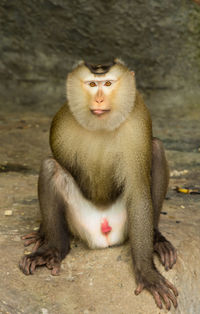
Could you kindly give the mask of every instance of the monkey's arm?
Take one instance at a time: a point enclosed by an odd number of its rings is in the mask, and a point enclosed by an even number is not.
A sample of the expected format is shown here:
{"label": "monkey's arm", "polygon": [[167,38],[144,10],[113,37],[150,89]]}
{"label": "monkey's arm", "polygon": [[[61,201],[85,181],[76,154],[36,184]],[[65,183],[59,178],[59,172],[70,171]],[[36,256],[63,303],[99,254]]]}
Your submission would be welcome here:
{"label": "monkey's arm", "polygon": [[[162,307],[162,299],[169,311],[172,302],[175,308],[177,305],[176,297],[178,294],[176,288],[159,273],[154,264],[153,259],[153,213],[150,189],[149,179],[144,176],[142,177],[138,175],[139,181],[136,186],[132,185],[133,190],[127,199],[127,204],[129,227],[129,235],[134,266],[135,270],[136,280],[138,285],[135,291],[136,296],[145,288],[150,291],[154,298],[157,305],[161,310]],[[173,293],[169,290],[173,290]]]}
{"label": "monkey's arm", "polygon": [[59,165],[52,157],[44,161],[41,168],[38,185],[38,192],[42,221],[39,232],[30,234],[22,238],[25,240],[25,246],[35,242],[35,245],[32,252],[22,258],[19,265],[24,274],[28,275],[33,274],[37,266],[46,265],[51,271],[52,275],[56,275],[59,273],[61,262],[68,253],[70,249],[69,234],[68,227],[66,221],[65,212],[67,204],[64,201],[63,194],[66,188],[66,174]]}

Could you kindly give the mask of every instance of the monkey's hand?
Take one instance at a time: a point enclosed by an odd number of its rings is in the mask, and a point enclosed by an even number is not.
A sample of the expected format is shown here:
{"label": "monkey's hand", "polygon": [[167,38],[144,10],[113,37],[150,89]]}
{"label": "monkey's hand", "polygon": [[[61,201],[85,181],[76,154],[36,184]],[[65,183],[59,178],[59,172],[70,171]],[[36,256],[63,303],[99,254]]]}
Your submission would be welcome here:
{"label": "monkey's hand", "polygon": [[35,271],[36,267],[44,265],[49,269],[51,269],[51,274],[54,275],[58,275],[60,270],[61,263],[62,257],[61,259],[61,255],[57,249],[53,248],[48,248],[47,246],[43,245],[37,250],[27,255],[23,256],[19,264],[19,267],[24,274],[27,275],[33,274]]}
{"label": "monkey's hand", "polygon": [[[178,292],[174,285],[173,285],[166,279],[155,269],[152,269],[145,274],[144,275],[139,272],[137,272],[137,279],[138,285],[135,291],[136,295],[140,294],[143,289],[146,288],[153,296],[157,305],[161,310],[162,308],[162,303],[163,301],[165,305],[167,310],[170,310],[171,306],[171,301],[176,309],[177,305],[177,301],[176,297],[178,296]],[[173,293],[169,290],[172,289]]]}
{"label": "monkey's hand", "polygon": [[158,255],[160,258],[163,265],[167,271],[173,267],[176,262],[177,258],[177,252],[173,245],[157,230],[154,230],[154,250]]}

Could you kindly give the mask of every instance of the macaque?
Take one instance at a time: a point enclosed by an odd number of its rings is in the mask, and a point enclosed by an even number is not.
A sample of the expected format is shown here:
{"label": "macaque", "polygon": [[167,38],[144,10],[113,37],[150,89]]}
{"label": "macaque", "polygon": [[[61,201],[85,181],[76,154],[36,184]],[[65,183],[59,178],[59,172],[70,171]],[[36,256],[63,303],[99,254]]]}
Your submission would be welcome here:
{"label": "macaque", "polygon": [[67,78],[67,102],[58,112],[53,119],[50,132],[50,144],[53,156],[43,161],[40,172],[38,186],[38,192],[42,221],[38,232],[34,232],[23,237],[26,246],[34,243],[33,252],[21,258],[20,267],[25,275],[33,274],[37,266],[46,265],[51,271],[52,275],[58,275],[60,268],[61,262],[70,251],[70,234],[80,237],[92,250],[122,244],[128,237],[130,244],[137,285],[135,292],[136,296],[144,289],[148,290],[153,296],[158,307],[162,309],[162,303],[169,310],[172,304],[177,308],[177,289],[158,272],[153,261],[153,253],[156,252],[166,270],[171,269],[176,262],[176,251],[172,244],[161,234],[158,228],[159,216],[168,186],[168,168],[162,141],[152,136],[152,125],[150,115],[136,87],[135,76],[121,60],[116,59],[109,64],[99,65],[89,64],[83,61],[79,62]]}

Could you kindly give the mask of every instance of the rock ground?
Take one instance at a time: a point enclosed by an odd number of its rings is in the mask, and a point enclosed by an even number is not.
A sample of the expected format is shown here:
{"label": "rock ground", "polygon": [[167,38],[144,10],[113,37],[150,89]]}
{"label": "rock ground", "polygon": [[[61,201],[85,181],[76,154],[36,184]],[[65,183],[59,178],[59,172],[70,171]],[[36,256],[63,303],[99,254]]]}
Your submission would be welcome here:
{"label": "rock ground", "polygon": [[[39,313],[80,314],[97,313],[150,314],[165,313],[166,309],[161,311],[156,308],[153,298],[146,291],[137,297],[134,295],[135,283],[128,242],[118,247],[101,250],[90,250],[77,240],[73,240],[71,252],[63,262],[60,276],[56,277],[51,276],[49,271],[45,268],[38,269],[34,275],[26,277],[19,271],[18,262],[24,251],[23,244],[19,237],[39,226],[40,219],[37,196],[37,181],[39,167],[42,159],[50,154],[48,139],[49,125],[55,108],[49,108],[48,113],[41,112],[32,106],[27,111],[17,112],[12,104],[8,111],[6,107],[0,117],[1,142],[0,151],[0,191],[1,195],[0,210],[0,244],[1,248],[0,299],[0,313]],[[165,201],[160,223],[160,229],[173,243],[178,250],[178,260],[173,270],[165,272],[155,256],[156,263],[161,272],[172,282],[176,285],[179,291],[179,306],[176,313],[185,314],[200,314],[200,250],[199,246],[200,234],[200,211],[199,207],[200,195],[191,195],[179,194],[172,189],[176,186],[198,186],[200,178],[199,124],[200,108],[195,105],[189,105],[182,107],[165,104],[167,96],[164,92],[159,95],[150,94],[145,96],[153,116],[154,126],[154,134],[164,141],[172,174],[168,195]],[[180,174],[173,171],[179,171],[188,170]],[[174,309],[168,313],[175,313]]]}

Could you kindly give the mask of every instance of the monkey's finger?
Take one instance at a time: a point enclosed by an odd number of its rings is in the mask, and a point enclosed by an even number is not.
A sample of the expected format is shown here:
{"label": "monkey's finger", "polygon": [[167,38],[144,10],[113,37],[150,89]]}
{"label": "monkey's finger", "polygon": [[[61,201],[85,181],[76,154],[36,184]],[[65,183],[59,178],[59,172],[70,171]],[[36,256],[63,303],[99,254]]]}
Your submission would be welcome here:
{"label": "monkey's finger", "polygon": [[161,249],[160,253],[161,261],[166,270],[168,271],[170,266],[170,251],[167,246],[166,242],[162,242],[164,243],[159,244],[160,249]]}
{"label": "monkey's finger", "polygon": [[164,248],[162,244],[160,244],[159,247],[159,253],[161,260],[162,264],[165,265],[165,259]]}
{"label": "monkey's finger", "polygon": [[165,265],[165,269],[168,270],[172,268],[174,264],[174,256],[175,250],[172,245],[168,242],[165,242],[164,246],[165,248],[165,254],[167,254],[168,255],[166,261]]}
{"label": "monkey's finger", "polygon": [[169,265],[170,269],[172,268],[175,263],[175,251],[172,247],[169,251],[170,251],[170,261]]}
{"label": "monkey's finger", "polygon": [[51,272],[52,275],[55,276],[59,275],[60,271],[60,264],[56,264],[53,268]]}
{"label": "monkey's finger", "polygon": [[54,266],[50,263],[50,262],[46,264],[46,267],[50,270],[52,270]]}
{"label": "monkey's finger", "polygon": [[36,237],[37,236],[37,232],[34,232],[30,233],[21,237],[22,241],[23,240]]}
{"label": "monkey's finger", "polygon": [[168,297],[172,302],[175,308],[178,306],[177,300],[175,296],[168,290],[167,295]]}
{"label": "monkey's finger", "polygon": [[55,265],[56,267],[57,263],[53,257],[49,260],[48,261],[46,265],[48,269],[53,269]]}
{"label": "monkey's finger", "polygon": [[19,264],[19,267],[21,270],[25,275],[29,275],[29,269],[27,272],[27,267],[26,269],[27,263],[27,258],[25,255],[21,260]]}
{"label": "monkey's finger", "polygon": [[36,261],[33,261],[30,266],[30,272],[32,275],[35,271],[36,267]]}
{"label": "monkey's finger", "polygon": [[167,248],[166,246],[165,249],[165,270],[168,271],[170,266],[170,252]]}
{"label": "monkey's finger", "polygon": [[22,272],[23,272],[23,260],[22,258],[19,262],[19,267]]}
{"label": "monkey's finger", "polygon": [[36,241],[36,242],[32,250],[32,252],[38,251],[37,250],[41,245],[42,244],[40,240]]}
{"label": "monkey's finger", "polygon": [[44,265],[48,264],[47,263],[46,259],[42,256],[38,256],[36,260],[36,265],[40,266]]}
{"label": "monkey's finger", "polygon": [[137,287],[138,288],[136,288],[134,293],[136,294],[134,295],[139,295],[143,289],[144,288],[144,284],[143,283],[139,283]]}
{"label": "monkey's finger", "polygon": [[30,272],[30,268],[31,262],[30,258],[26,258],[25,262],[24,273],[27,275],[32,274]]}
{"label": "monkey's finger", "polygon": [[173,266],[176,262],[177,257],[177,253],[175,249],[174,248],[170,251],[171,253],[170,257],[171,263],[171,269]]}
{"label": "monkey's finger", "polygon": [[171,289],[176,297],[178,296],[178,292],[175,286],[166,279],[165,278],[165,283],[167,287]]}
{"label": "monkey's finger", "polygon": [[162,309],[162,303],[159,295],[157,291],[153,289],[150,290],[158,307],[161,309]]}
{"label": "monkey's finger", "polygon": [[174,265],[176,263],[177,259],[177,251],[178,250],[174,249]]}
{"label": "monkey's finger", "polygon": [[163,300],[168,311],[169,309],[170,311],[171,306],[171,302],[172,302],[175,308],[176,308],[178,304],[176,298],[166,286],[162,286],[164,287],[159,289],[159,293]]}
{"label": "monkey's finger", "polygon": [[34,238],[27,240],[24,242],[24,246],[26,247],[36,242],[36,239]]}
{"label": "monkey's finger", "polygon": [[22,269],[23,270],[25,266],[26,258],[26,256],[22,256],[24,257],[22,258],[19,264],[21,270]]}
{"label": "monkey's finger", "polygon": [[165,261],[164,248],[162,243],[158,243],[155,248],[155,250],[158,254],[161,260],[162,265],[164,266],[165,265]]}
{"label": "monkey's finger", "polygon": [[167,294],[161,289],[163,288],[159,289],[159,293],[163,300],[165,305],[166,309],[169,311],[171,307],[171,303],[169,298]]}
{"label": "monkey's finger", "polygon": [[166,242],[162,242],[164,243],[159,243],[159,251],[162,264],[165,268],[167,271],[169,268],[169,255],[170,253],[166,246]]}

